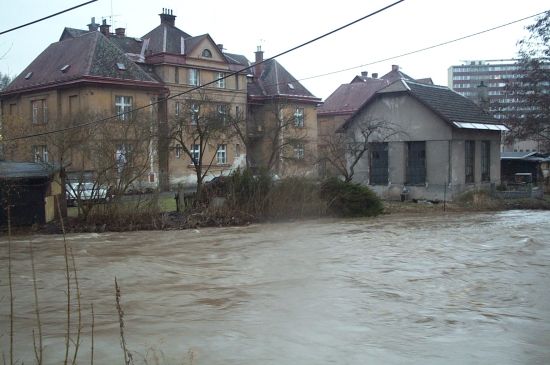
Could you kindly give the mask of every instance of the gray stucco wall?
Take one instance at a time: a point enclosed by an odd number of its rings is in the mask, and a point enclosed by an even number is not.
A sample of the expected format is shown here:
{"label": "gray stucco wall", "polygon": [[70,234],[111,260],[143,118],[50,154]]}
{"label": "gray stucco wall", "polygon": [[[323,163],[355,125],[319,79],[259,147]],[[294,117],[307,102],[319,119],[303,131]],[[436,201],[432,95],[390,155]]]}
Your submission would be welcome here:
{"label": "gray stucco wall", "polygon": [[[404,186],[409,191],[408,198],[413,199],[429,199],[450,200],[459,193],[472,188],[484,187],[489,188],[489,182],[481,182],[481,141],[490,141],[490,182],[500,182],[500,132],[496,131],[465,130],[453,127],[409,95],[387,95],[374,101],[358,115],[352,129],[352,133],[359,133],[359,123],[375,120],[385,120],[400,132],[388,137],[378,133],[370,140],[374,142],[388,141],[388,153],[389,165],[388,170],[389,182],[387,186],[371,186],[373,190],[385,199],[399,199]],[[426,184],[413,186],[406,185],[407,141],[426,141]],[[465,140],[475,140],[475,180],[473,184],[465,184]],[[369,154],[365,153],[355,170],[354,181],[364,184],[369,184]]]}

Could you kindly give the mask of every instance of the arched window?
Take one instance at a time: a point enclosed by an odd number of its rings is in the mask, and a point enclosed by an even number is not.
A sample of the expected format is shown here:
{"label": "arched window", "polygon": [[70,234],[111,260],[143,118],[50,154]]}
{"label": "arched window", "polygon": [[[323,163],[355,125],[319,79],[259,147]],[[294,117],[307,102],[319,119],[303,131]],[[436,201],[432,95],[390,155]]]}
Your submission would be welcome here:
{"label": "arched window", "polygon": [[204,49],[202,52],[202,56],[208,58],[212,58],[212,52],[208,49]]}

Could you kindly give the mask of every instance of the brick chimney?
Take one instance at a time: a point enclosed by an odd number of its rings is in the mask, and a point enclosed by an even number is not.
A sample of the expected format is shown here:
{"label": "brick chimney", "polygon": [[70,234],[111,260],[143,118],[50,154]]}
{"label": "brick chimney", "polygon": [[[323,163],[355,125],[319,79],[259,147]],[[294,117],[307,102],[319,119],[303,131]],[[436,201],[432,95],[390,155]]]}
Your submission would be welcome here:
{"label": "brick chimney", "polygon": [[372,78],[376,79],[377,77],[378,79],[378,73],[373,73],[372,76]]}
{"label": "brick chimney", "polygon": [[361,74],[361,76],[366,77],[368,77],[368,71],[362,71]]}
{"label": "brick chimney", "polygon": [[399,65],[392,65],[392,71],[399,71]]}
{"label": "brick chimney", "polygon": [[109,36],[110,32],[110,25],[107,24],[106,19],[104,19],[103,18],[102,23],[100,26],[100,31],[103,35],[108,36]]}
{"label": "brick chimney", "polygon": [[116,28],[115,30],[115,34],[118,36],[120,36],[124,37],[125,35],[125,28]]}
{"label": "brick chimney", "polygon": [[161,24],[165,24],[175,27],[175,20],[176,16],[173,15],[173,10],[171,9],[163,8],[161,14],[159,14],[161,20]]}
{"label": "brick chimney", "polygon": [[217,44],[218,49],[223,52],[223,48],[224,50],[223,44]]}
{"label": "brick chimney", "polygon": [[258,64],[263,61],[263,51],[261,50],[261,46],[257,46],[257,50],[255,53],[255,58],[254,75],[257,79],[258,78],[260,77],[263,70],[263,64]]}
{"label": "brick chimney", "polygon": [[97,31],[99,28],[99,24],[95,23],[95,17],[92,17],[91,19],[91,23],[87,25],[90,32],[91,31]]}

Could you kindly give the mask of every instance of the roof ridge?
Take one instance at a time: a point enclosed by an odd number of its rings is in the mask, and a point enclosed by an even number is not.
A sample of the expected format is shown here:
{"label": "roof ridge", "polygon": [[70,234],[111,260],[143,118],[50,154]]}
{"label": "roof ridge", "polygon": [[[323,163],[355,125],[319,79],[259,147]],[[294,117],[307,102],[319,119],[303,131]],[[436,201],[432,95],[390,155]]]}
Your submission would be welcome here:
{"label": "roof ridge", "polygon": [[93,57],[95,53],[96,49],[98,45],[98,40],[100,36],[104,37],[104,35],[99,32],[94,32],[93,35],[95,35],[93,38],[91,47],[89,47],[88,56],[86,59],[88,63],[83,73],[83,76],[87,76],[90,75],[92,65],[93,61]]}

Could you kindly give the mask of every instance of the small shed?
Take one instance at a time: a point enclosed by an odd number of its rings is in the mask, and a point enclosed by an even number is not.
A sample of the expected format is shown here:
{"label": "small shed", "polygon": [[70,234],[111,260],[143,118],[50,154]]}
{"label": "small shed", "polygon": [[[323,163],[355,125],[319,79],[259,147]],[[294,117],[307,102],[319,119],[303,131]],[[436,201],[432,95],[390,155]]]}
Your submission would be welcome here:
{"label": "small shed", "polygon": [[36,224],[43,224],[51,221],[55,218],[56,206],[56,199],[62,198],[62,188],[59,171],[52,166],[38,163],[22,162],[0,161],[0,202],[2,209],[0,209],[0,226],[6,226],[8,222],[8,206],[10,211],[11,224],[15,226],[20,226]]}
{"label": "small shed", "polygon": [[501,162],[502,178],[503,182],[513,183],[515,180],[515,175],[519,173],[530,173],[532,177],[532,183],[536,185],[545,184],[543,185],[548,185],[550,162],[550,155],[537,152],[503,152],[501,155]]}

